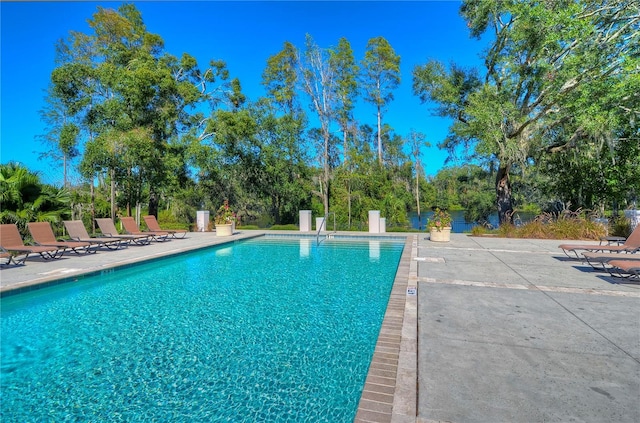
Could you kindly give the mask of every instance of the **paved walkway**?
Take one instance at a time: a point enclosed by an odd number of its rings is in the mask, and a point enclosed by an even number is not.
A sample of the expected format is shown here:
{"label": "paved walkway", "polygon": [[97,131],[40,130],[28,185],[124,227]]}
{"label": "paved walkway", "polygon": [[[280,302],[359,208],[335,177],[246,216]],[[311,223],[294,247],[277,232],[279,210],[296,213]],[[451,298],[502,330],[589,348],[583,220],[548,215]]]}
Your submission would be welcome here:
{"label": "paved walkway", "polygon": [[558,249],[559,241],[468,237],[454,233],[450,243],[437,244],[420,237],[418,264],[418,422],[598,422],[640,422],[640,285],[621,282],[576,261],[570,260]]}
{"label": "paved walkway", "polygon": [[[430,423],[435,422],[589,422],[640,422],[640,285],[620,282],[566,257],[557,247],[559,241],[469,237],[453,233],[451,243],[434,243],[423,233],[410,235],[411,254],[404,254],[390,307],[395,310],[390,320],[391,330],[379,339],[379,344],[388,344],[392,336],[397,345],[397,383],[391,396],[375,395],[368,403],[375,405],[393,404],[378,421]],[[153,244],[143,247],[133,246],[117,251],[100,251],[96,254],[82,257],[69,256],[57,261],[29,260],[26,266],[5,268],[0,271],[0,292],[75,276],[89,271],[93,272],[230,241],[226,238],[217,238],[211,233],[190,233],[187,239]],[[245,231],[234,236],[233,240],[259,235],[263,231]],[[401,297],[407,297],[403,317]],[[407,410],[415,409],[416,418],[411,417]],[[414,291],[417,286],[417,311]]]}
{"label": "paved walkway", "polygon": [[29,257],[25,266],[17,266],[3,267],[0,271],[0,292],[4,292],[42,284],[91,272],[97,272],[143,261],[181,253],[222,243],[259,235],[265,231],[246,231],[237,233],[232,237],[217,237],[211,232],[189,232],[184,239],[174,239],[164,242],[153,242],[148,245],[140,246],[133,244],[118,250],[99,249],[97,254],[81,255],[65,252],[62,258],[55,260],[45,260],[36,255]]}

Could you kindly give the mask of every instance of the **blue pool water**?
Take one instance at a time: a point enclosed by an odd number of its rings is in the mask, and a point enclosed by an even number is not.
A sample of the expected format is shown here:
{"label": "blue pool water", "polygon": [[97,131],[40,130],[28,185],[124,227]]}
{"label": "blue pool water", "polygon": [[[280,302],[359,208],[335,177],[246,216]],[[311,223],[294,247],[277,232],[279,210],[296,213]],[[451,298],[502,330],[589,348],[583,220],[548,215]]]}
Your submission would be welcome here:
{"label": "blue pool water", "polygon": [[244,241],[127,268],[1,299],[1,422],[60,421],[309,422],[349,422],[353,420],[401,254],[404,242],[371,241],[349,242],[327,240],[318,247],[315,240],[254,240]]}

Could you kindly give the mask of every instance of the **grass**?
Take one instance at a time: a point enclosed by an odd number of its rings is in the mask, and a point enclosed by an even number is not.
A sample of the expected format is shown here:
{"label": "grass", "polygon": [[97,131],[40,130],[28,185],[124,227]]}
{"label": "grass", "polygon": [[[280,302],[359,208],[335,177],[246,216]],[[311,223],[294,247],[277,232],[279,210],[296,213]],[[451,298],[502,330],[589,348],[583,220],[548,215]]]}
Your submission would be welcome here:
{"label": "grass", "polygon": [[284,225],[274,225],[269,228],[271,230],[299,230],[299,228],[297,225],[293,224],[288,224]]}

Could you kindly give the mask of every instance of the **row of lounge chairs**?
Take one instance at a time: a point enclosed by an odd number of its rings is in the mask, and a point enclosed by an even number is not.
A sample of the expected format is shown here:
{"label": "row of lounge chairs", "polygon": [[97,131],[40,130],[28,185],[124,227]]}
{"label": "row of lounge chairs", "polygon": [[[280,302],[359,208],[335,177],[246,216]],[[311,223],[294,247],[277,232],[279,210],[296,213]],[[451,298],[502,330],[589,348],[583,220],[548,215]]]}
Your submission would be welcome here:
{"label": "row of lounge chairs", "polygon": [[165,242],[172,238],[185,238],[187,230],[162,230],[154,216],[143,216],[150,231],[142,231],[132,217],[121,218],[125,233],[121,235],[110,218],[103,218],[95,219],[102,233],[102,237],[90,236],[81,220],[63,222],[70,239],[58,241],[49,222],[29,222],[27,226],[35,245],[25,245],[16,224],[0,224],[0,265],[22,265],[30,255],[37,255],[46,260],[60,258],[66,252],[72,252],[78,254],[92,254],[102,247],[113,250],[125,247],[133,243],[139,245],[149,245],[152,241]]}
{"label": "row of lounge chairs", "polygon": [[[585,261],[595,269],[608,271],[613,276],[623,277],[633,279],[640,279],[640,224],[633,231],[628,238],[607,237],[602,239],[599,245],[587,244],[562,244],[559,246],[569,258],[577,258]],[[612,244],[612,242],[622,242],[617,244]]]}

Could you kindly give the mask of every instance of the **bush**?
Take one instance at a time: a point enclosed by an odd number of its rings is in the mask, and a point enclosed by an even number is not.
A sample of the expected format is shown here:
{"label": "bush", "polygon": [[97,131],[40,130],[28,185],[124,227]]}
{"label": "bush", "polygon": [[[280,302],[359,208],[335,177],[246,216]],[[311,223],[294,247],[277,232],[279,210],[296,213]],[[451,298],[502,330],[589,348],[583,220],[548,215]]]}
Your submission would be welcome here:
{"label": "bush", "polygon": [[477,225],[473,227],[472,226],[471,234],[474,236],[481,236],[495,234],[496,231],[494,229],[493,231],[487,228],[486,226],[482,225]]}
{"label": "bush", "polygon": [[161,227],[164,229],[172,230],[177,229],[183,229],[190,230],[192,225],[188,222],[180,221],[171,211],[167,210],[161,210],[158,214],[158,221]]}
{"label": "bush", "polygon": [[545,213],[540,215],[530,222],[520,226],[516,226],[509,224],[503,224],[496,230],[490,231],[479,226],[472,228],[472,234],[478,236],[490,234],[510,238],[556,239],[598,240],[602,237],[607,235],[607,228],[603,225],[590,219],[580,212],[573,212],[565,211],[559,214]]}
{"label": "bush", "polygon": [[406,226],[392,226],[390,227],[386,227],[386,232],[393,233],[399,233],[416,232],[420,232],[420,230],[412,228],[410,228]]}
{"label": "bush", "polygon": [[609,227],[609,231],[610,235],[615,236],[628,237],[631,233],[633,228],[630,220],[623,216],[619,216],[614,218],[610,222]]}
{"label": "bush", "polygon": [[271,230],[299,230],[299,228],[297,225],[293,224],[289,224],[285,225],[274,225],[269,228]]}

